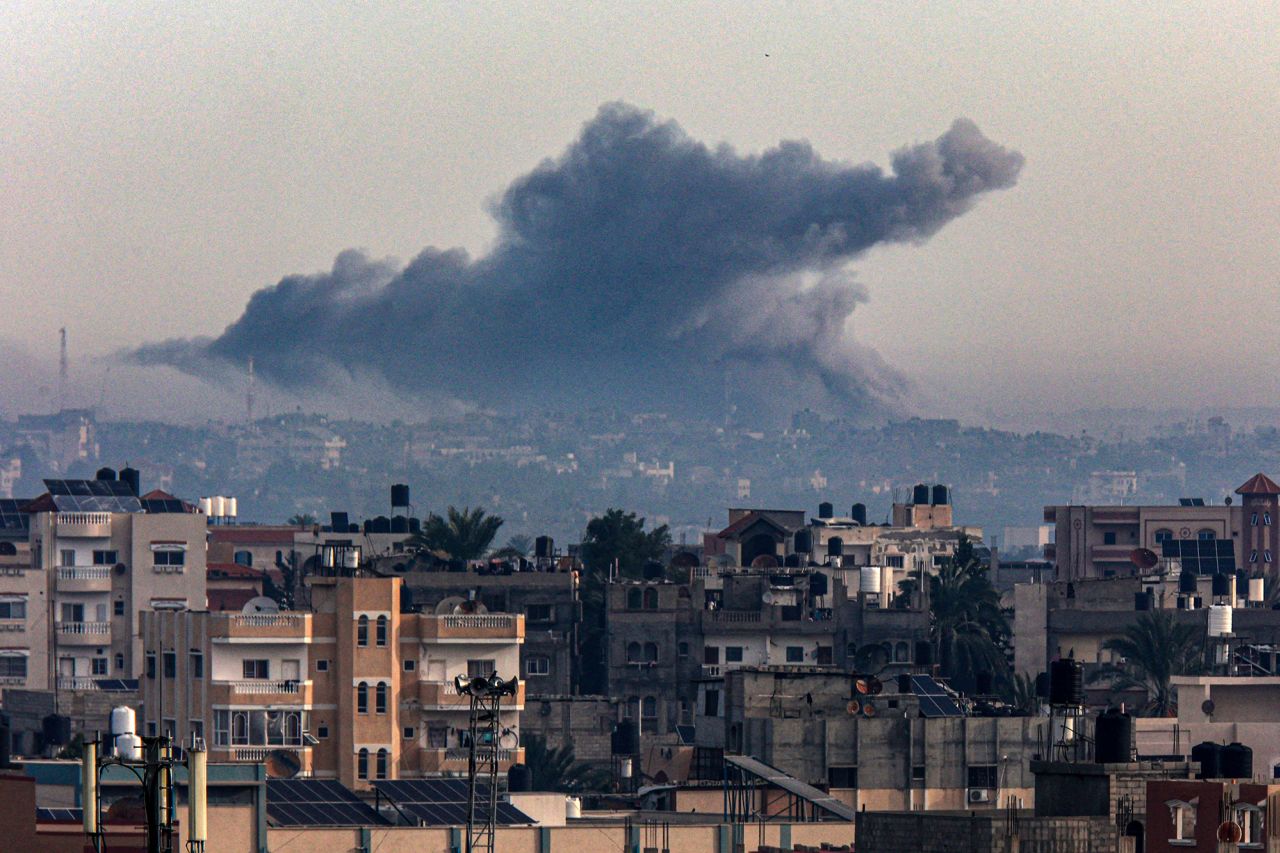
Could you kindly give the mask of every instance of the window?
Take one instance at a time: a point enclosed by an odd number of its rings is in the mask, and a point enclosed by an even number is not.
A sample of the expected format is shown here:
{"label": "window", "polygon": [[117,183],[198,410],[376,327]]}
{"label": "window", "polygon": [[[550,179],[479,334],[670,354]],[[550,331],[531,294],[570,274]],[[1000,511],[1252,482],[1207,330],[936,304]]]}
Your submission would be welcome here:
{"label": "window", "polygon": [[172,718],[163,718],[161,727],[162,733],[172,738],[176,732],[176,719]]}
{"label": "window", "polygon": [[414,672],[416,669],[416,659],[408,658],[402,661],[402,667],[405,672]]}
{"label": "window", "polygon": [[623,716],[626,719],[633,719],[635,715],[635,711],[639,704],[639,697],[631,696],[626,699],[622,704]]}
{"label": "window", "polygon": [[60,566],[73,567],[76,565],[75,549],[62,549],[60,552]]}
{"label": "window", "polygon": [[1248,558],[1248,562],[1255,565],[1258,561],[1258,552],[1256,549],[1252,549]]}
{"label": "window", "polygon": [[743,660],[743,648],[739,646],[729,646],[725,648],[725,663],[741,663]]}
{"label": "window", "polygon": [[1195,845],[1196,827],[1196,813],[1198,802],[1198,797],[1189,802],[1177,800],[1166,801],[1166,805],[1170,810],[1173,835],[1170,841],[1191,845]]}
{"label": "window", "polygon": [[470,659],[467,664],[467,672],[468,676],[474,678],[483,676],[488,677],[493,675],[496,668],[494,659]]}
{"label": "window", "polygon": [[1163,528],[1156,531],[1155,530],[1154,539],[1157,544],[1161,544],[1165,542],[1173,539],[1173,531]]}
{"label": "window", "polygon": [[242,664],[243,668],[243,678],[246,680],[265,680],[269,678],[269,661],[265,659],[244,659]]}
{"label": "window", "polygon": [[234,563],[242,566],[249,567],[253,567],[253,557],[252,552],[245,550],[239,550],[234,553],[233,558]]}
{"label": "window", "polygon": [[630,588],[627,594],[627,610],[639,610],[642,606],[643,596],[641,590],[637,588]]}
{"label": "window", "polygon": [[190,655],[190,677],[194,679],[202,679],[204,676],[204,657],[202,652],[198,650],[191,650]]}
{"label": "window", "polygon": [[92,553],[93,564],[99,566],[105,565],[112,566],[118,562],[117,557],[117,551],[113,550],[94,550]]}
{"label": "window", "polygon": [[719,717],[719,707],[720,691],[715,689],[707,689],[704,695],[704,716],[711,717]]}
{"label": "window", "polygon": [[553,610],[551,604],[530,604],[526,606],[526,619],[530,622],[549,622],[553,620]]}
{"label": "window", "polygon": [[9,654],[0,656],[0,677],[9,678],[25,678],[27,675],[27,657],[24,655]]}
{"label": "window", "polygon": [[163,566],[180,567],[185,566],[185,551],[176,549],[171,550],[157,550],[153,552],[153,564],[156,566]]}
{"label": "window", "polygon": [[642,647],[639,642],[633,641],[626,645],[626,662],[633,663],[642,661]]}
{"label": "window", "polygon": [[643,720],[657,720],[657,704],[655,696],[646,696],[641,701],[641,715]]}
{"label": "window", "polygon": [[113,612],[115,616],[125,616],[125,602],[121,599],[116,599],[113,604]]}
{"label": "window", "polygon": [[1116,533],[1113,531],[1104,532],[1104,545],[1112,545],[1116,544]]}
{"label": "window", "polygon": [[357,758],[357,778],[364,780],[368,780],[368,764],[369,754],[367,749],[363,748],[359,750]]}
{"label": "window", "polygon": [[388,751],[385,749],[379,749],[376,758],[376,779],[386,779],[388,772]]}
{"label": "window", "polygon": [[109,674],[109,660],[105,657],[96,657],[91,659],[91,675],[96,676],[105,676]]}
{"label": "window", "polygon": [[968,788],[996,789],[997,785],[997,767],[993,765],[978,765],[968,767]]}
{"label": "window", "polygon": [[544,676],[549,674],[549,659],[546,657],[531,657],[526,660],[526,676]]}
{"label": "window", "polygon": [[1263,517],[1265,526],[1271,526],[1271,516],[1269,512],[1265,512]]}
{"label": "window", "polygon": [[115,653],[114,659],[115,669],[118,671],[123,671],[125,662],[123,653]]}
{"label": "window", "polygon": [[361,615],[357,621],[357,646],[366,647],[368,643],[369,620],[367,615]]}
{"label": "window", "polygon": [[916,765],[912,767],[912,781],[925,781],[925,767],[922,765]]}
{"label": "window", "polygon": [[658,659],[658,647],[656,643],[652,642],[646,642],[644,645],[644,661],[651,663],[656,663]]}
{"label": "window", "polygon": [[320,724],[317,729],[316,735],[317,739],[323,740],[329,738],[329,727],[325,724]]}
{"label": "window", "polygon": [[145,658],[145,673],[147,678],[154,679],[156,675],[156,657],[154,652],[147,652]]}
{"label": "window", "polygon": [[719,647],[713,646],[706,646],[704,649],[704,664],[711,665],[719,664],[720,660],[719,653]]}
{"label": "window", "polygon": [[441,723],[429,723],[427,729],[427,747],[433,749],[442,749],[447,748],[448,734],[448,726]]}
{"label": "window", "polygon": [[387,645],[388,637],[388,618],[384,615],[378,615],[376,622],[376,628],[375,641],[377,646],[384,647]]}
{"label": "window", "polygon": [[804,654],[803,647],[799,646],[787,646],[785,650],[785,659],[787,663],[804,663]]}
{"label": "window", "polygon": [[379,682],[376,687],[375,706],[375,710],[377,714],[385,714],[387,710],[388,686],[386,682]]}
{"label": "window", "polygon": [[224,747],[230,745],[230,722],[231,712],[227,710],[214,710],[214,724],[215,728],[214,739],[214,745]]}
{"label": "window", "polygon": [[1250,525],[1254,527],[1258,526],[1258,521],[1259,517],[1257,512],[1253,512],[1250,517]]}
{"label": "window", "polygon": [[833,664],[832,647],[828,646],[818,646],[815,650],[815,663],[820,666],[829,666]]}
{"label": "window", "polygon": [[176,652],[172,651],[165,651],[163,654],[163,672],[165,678],[176,678]]}
{"label": "window", "polygon": [[885,565],[892,568],[904,568],[904,555],[886,555],[884,559]]}
{"label": "window", "polygon": [[146,726],[147,732],[147,736],[152,737],[157,736],[157,725],[155,721],[149,721]]}
{"label": "window", "polygon": [[1264,842],[1265,818],[1263,810],[1258,806],[1250,804],[1237,805],[1235,812],[1235,822],[1241,827],[1242,833],[1240,846],[1256,847],[1261,848]]}
{"label": "window", "polygon": [[26,619],[26,599],[14,597],[7,601],[0,601],[0,619]]}
{"label": "window", "polygon": [[657,588],[649,587],[644,591],[643,600],[644,609],[654,610],[658,609],[659,603],[659,598]]}
{"label": "window", "polygon": [[692,714],[689,701],[685,699],[679,699],[679,715],[678,720],[680,725],[692,725]]}
{"label": "window", "polygon": [[1264,562],[1268,564],[1272,563],[1272,552],[1268,549],[1264,551]]}
{"label": "window", "polygon": [[203,740],[204,736],[204,732],[203,721],[194,719],[188,721],[189,732],[192,737]]}
{"label": "window", "polygon": [[357,686],[357,713],[363,714],[368,713],[368,685],[364,682],[359,682]]}
{"label": "window", "polygon": [[1216,535],[1215,531],[1205,528],[1207,529],[1202,529],[1197,532],[1197,539],[1201,541],[1211,541],[1216,539]]}
{"label": "window", "polygon": [[841,767],[833,766],[828,768],[828,784],[830,788],[847,788],[851,789],[857,787],[857,768],[849,766]]}
{"label": "window", "polygon": [[412,740],[415,736],[415,728],[412,726],[405,726],[402,730],[402,738],[408,740]]}
{"label": "window", "polygon": [[327,672],[329,669],[329,659],[318,659],[316,662],[316,668],[317,672]]}
{"label": "window", "polygon": [[911,661],[910,646],[904,641],[900,641],[894,645],[894,653],[893,658],[895,662],[904,663],[908,663]]}
{"label": "window", "polygon": [[682,659],[687,658],[689,653],[689,647],[688,642],[682,641],[678,643],[678,656]]}

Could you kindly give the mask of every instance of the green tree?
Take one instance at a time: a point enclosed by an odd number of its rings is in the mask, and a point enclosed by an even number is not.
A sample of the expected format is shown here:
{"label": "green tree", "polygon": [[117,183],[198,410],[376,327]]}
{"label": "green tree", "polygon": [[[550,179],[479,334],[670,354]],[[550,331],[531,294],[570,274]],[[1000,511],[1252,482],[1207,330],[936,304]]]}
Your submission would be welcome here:
{"label": "green tree", "polygon": [[289,526],[308,527],[317,523],[317,519],[313,514],[307,513],[302,513],[291,516],[286,522]]}
{"label": "green tree", "polygon": [[1196,675],[1204,670],[1204,646],[1200,628],[1178,621],[1172,612],[1165,610],[1147,611],[1126,628],[1122,636],[1105,641],[1102,648],[1121,657],[1121,663],[1103,665],[1090,677],[1093,682],[1106,681],[1115,692],[1137,689],[1145,690],[1147,698],[1143,711],[1150,716],[1167,717],[1176,713],[1177,707],[1170,679],[1176,675]]}
{"label": "green tree", "polygon": [[433,513],[425,519],[419,532],[412,535],[408,544],[412,550],[443,551],[454,559],[463,561],[476,559],[484,555],[504,522],[501,517],[486,514],[484,509],[465,507],[460,511],[451,505],[447,511],[447,519]]}
{"label": "green tree", "polygon": [[610,788],[611,781],[608,772],[576,760],[572,744],[553,749],[548,747],[544,738],[535,734],[527,734],[522,737],[525,753],[525,763],[531,770],[533,791],[542,792],[563,792],[567,793],[604,792]]}
{"label": "green tree", "polygon": [[1004,695],[1005,702],[1023,714],[1033,715],[1039,712],[1041,705],[1041,697],[1037,694],[1035,678],[1027,673],[1016,673],[1008,683]]}
{"label": "green tree", "polygon": [[495,557],[508,558],[527,557],[533,545],[533,538],[523,534],[517,534],[510,537],[506,544],[493,553]]}
{"label": "green tree", "polygon": [[1006,651],[1011,632],[1000,605],[999,594],[991,584],[986,567],[977,559],[971,541],[962,537],[953,556],[929,580],[929,599],[932,638],[938,653],[942,674],[960,690],[971,691],[976,687],[977,672],[991,672],[998,685],[1008,682]]}

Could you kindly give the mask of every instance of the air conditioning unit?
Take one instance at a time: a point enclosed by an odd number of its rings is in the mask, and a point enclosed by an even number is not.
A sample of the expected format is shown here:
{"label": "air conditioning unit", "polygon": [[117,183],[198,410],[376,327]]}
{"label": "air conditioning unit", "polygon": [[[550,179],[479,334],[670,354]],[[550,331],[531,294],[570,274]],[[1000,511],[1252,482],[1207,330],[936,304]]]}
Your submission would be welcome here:
{"label": "air conditioning unit", "polygon": [[968,794],[967,798],[969,803],[973,804],[990,802],[991,795],[989,790],[981,788],[968,789]]}

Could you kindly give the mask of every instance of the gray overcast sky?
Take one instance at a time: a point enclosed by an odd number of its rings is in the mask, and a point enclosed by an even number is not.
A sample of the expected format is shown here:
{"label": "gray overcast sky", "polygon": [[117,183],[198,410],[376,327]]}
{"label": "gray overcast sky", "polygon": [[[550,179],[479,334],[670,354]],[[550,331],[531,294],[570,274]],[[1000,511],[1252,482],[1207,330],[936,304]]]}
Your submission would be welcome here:
{"label": "gray overcast sky", "polygon": [[427,245],[483,252],[494,231],[484,204],[514,178],[564,147],[604,101],[622,99],[676,120],[695,138],[752,152],[789,138],[807,138],[824,157],[882,163],[902,144],[936,138],[958,115],[972,118],[989,138],[1023,152],[1027,162],[1017,187],[991,196],[924,245],[880,247],[855,265],[871,299],[854,314],[855,334],[915,380],[922,405],[957,414],[1130,404],[1274,405],[1280,366],[1280,4],[701,4],[697,3],[493,4],[7,4],[0,9],[0,168],[4,190],[0,214],[0,341],[53,365],[58,326],[68,326],[77,366],[121,346],[181,335],[216,334],[241,314],[249,294],[289,273],[325,270],[344,247],[407,260]]}

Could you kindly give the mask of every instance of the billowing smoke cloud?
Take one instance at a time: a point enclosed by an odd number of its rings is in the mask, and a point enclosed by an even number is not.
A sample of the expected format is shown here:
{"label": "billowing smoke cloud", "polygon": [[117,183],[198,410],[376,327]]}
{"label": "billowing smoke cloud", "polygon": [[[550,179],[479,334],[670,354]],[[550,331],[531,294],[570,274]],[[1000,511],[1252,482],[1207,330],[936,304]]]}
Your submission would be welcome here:
{"label": "billowing smoke cloud", "polygon": [[988,140],[970,120],[958,119],[941,138],[894,152],[891,175],[873,165],[853,166],[820,158],[806,142],[786,142],[757,156],[741,156],[728,147],[710,148],[688,137],[679,126],[625,104],[607,104],[558,159],[546,161],[508,187],[491,208],[500,230],[494,248],[484,257],[428,248],[404,268],[351,251],[340,253],[330,273],[288,277],[252,296],[242,316],[215,339],[172,341],[142,347],[132,358],[201,373],[213,359],[241,365],[253,355],[259,376],[287,388],[312,388],[337,376],[375,377],[411,396],[513,406],[601,404],[719,412],[728,382],[734,403],[791,410],[803,405],[823,405],[854,413],[893,396],[902,381],[875,353],[853,342],[845,323],[865,294],[846,271],[847,263],[877,243],[922,241],[971,207],[981,193],[1014,185],[1024,158]]}

